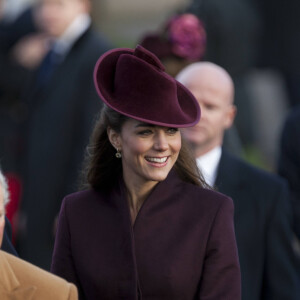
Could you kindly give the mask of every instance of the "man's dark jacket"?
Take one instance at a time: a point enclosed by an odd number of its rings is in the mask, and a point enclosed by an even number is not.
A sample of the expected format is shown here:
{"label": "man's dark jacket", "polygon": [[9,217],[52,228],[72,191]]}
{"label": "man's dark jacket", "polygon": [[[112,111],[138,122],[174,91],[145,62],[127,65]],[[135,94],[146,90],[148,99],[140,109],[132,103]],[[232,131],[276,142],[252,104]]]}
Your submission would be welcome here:
{"label": "man's dark jacket", "polygon": [[76,190],[85,149],[88,143],[94,122],[101,108],[101,102],[95,90],[93,82],[93,70],[97,60],[108,49],[110,45],[89,28],[74,44],[62,62],[53,67],[50,79],[42,85],[39,82],[41,71],[37,70],[36,76],[29,85],[23,100],[28,106],[28,119],[24,126],[24,168],[23,172],[24,186],[24,193],[21,205],[20,223],[25,225],[19,230],[18,251],[21,257],[45,269],[50,269],[50,265],[54,241],[55,223],[63,197],[67,194]]}
{"label": "man's dark jacket", "polygon": [[280,153],[278,167],[278,171],[280,175],[284,177],[288,181],[291,191],[292,204],[293,208],[294,220],[294,227],[298,238],[300,239],[300,104],[297,109],[296,107],[286,119],[282,133],[280,145]]}
{"label": "man's dark jacket", "polygon": [[288,198],[288,191],[284,182],[279,177],[260,170],[231,155],[223,150],[219,166],[216,182],[217,190],[229,196],[233,199],[235,208],[235,228],[241,269],[242,285],[242,300],[292,300],[300,299],[297,293],[297,278],[295,268],[296,263],[294,253],[292,249],[292,242],[293,236],[292,229],[290,204]]}

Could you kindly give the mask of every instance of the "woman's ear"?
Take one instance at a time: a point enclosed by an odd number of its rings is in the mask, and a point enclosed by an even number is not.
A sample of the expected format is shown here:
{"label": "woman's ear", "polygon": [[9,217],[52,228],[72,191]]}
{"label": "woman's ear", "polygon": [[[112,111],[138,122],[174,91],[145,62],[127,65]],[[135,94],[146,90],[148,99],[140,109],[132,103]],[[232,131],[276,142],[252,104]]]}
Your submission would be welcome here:
{"label": "woman's ear", "polygon": [[118,133],[113,129],[111,127],[107,127],[107,134],[110,142],[115,149],[121,149],[121,141],[120,134]]}

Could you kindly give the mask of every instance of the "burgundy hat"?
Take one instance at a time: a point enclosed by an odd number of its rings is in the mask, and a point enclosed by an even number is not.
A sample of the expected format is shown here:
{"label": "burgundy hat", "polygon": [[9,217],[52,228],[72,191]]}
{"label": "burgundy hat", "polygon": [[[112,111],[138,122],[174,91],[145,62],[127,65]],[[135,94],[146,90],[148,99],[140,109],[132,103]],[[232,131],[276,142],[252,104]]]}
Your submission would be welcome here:
{"label": "burgundy hat", "polygon": [[138,45],[135,50],[124,48],[112,49],[101,56],[96,64],[94,71],[94,81],[96,89],[100,97],[109,107],[122,114],[132,118],[143,122],[162,126],[173,127],[191,127],[198,123],[200,116],[200,108],[198,103],[190,91],[164,71],[164,67],[157,57],[153,53]]}

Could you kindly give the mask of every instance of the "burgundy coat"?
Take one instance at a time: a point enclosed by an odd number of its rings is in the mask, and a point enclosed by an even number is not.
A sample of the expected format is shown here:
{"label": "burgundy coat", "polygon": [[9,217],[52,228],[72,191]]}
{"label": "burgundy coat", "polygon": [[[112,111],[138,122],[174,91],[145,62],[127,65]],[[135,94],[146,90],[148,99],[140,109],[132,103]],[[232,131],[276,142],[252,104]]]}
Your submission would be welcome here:
{"label": "burgundy coat", "polygon": [[77,285],[82,299],[95,300],[104,299],[183,300],[187,299],[224,300],[240,300],[240,272],[233,223],[233,204],[231,199],[219,193],[201,188],[181,181],[173,170],[165,181],[158,184],[144,203],[138,214],[134,226],[132,226],[123,181],[119,181],[114,190],[107,194],[93,190],[84,191],[69,195],[64,199],[61,210],[52,263],[52,272]]}

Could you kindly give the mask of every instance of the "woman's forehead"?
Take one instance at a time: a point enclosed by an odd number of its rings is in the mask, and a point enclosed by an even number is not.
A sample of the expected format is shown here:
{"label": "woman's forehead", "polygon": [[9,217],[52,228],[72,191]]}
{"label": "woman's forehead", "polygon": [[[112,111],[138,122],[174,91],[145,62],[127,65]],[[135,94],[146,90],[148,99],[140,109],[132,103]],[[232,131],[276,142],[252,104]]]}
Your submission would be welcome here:
{"label": "woman's forehead", "polygon": [[158,125],[145,122],[133,119],[134,118],[128,118],[128,120],[123,124],[125,125],[126,123],[131,126],[135,128],[146,127],[158,128],[165,129],[163,128],[168,128],[170,127],[162,126]]}

